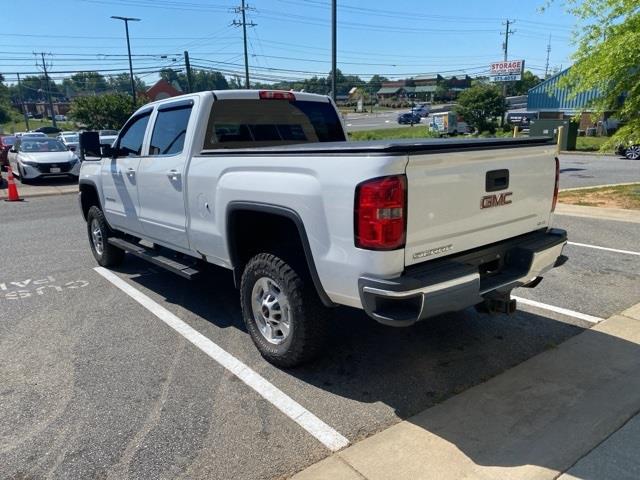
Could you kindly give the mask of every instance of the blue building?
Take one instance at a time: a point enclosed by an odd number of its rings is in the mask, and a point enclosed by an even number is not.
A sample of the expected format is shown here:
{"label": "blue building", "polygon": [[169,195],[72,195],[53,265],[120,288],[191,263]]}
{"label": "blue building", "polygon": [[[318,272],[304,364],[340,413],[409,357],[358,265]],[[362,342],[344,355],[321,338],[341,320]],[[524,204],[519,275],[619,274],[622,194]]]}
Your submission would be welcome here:
{"label": "blue building", "polygon": [[565,77],[570,69],[565,69],[542,82],[529,90],[527,102],[527,111],[538,112],[538,118],[557,119],[563,119],[573,117],[580,112],[584,112],[581,119],[579,128],[583,129],[588,127],[593,126],[594,122],[589,112],[589,108],[590,102],[599,97],[599,91],[595,89],[586,92],[582,92],[574,96],[569,88],[560,85],[561,79]]}

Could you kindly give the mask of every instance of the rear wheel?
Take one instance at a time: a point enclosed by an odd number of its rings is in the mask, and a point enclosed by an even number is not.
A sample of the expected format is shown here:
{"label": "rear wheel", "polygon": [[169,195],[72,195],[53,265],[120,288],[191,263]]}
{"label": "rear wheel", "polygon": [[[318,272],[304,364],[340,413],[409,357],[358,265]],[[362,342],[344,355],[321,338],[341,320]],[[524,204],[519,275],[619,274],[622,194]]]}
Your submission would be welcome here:
{"label": "rear wheel", "polygon": [[252,258],[247,264],[242,277],[241,286],[241,302],[244,321],[253,341],[263,357],[272,364],[284,368],[297,366],[314,358],[320,353],[325,341],[327,330],[326,310],[322,305],[313,287],[305,283],[300,275],[284,260],[272,254],[262,253]]}
{"label": "rear wheel", "polygon": [[100,208],[96,206],[92,206],[87,213],[87,223],[88,233],[92,254],[100,266],[105,267],[109,267],[119,265],[124,259],[124,251],[108,243],[108,239],[115,236],[114,233],[108,225]]}
{"label": "rear wheel", "polygon": [[638,160],[640,157],[640,145],[634,145],[627,148],[625,153],[625,157],[628,159],[633,160]]}

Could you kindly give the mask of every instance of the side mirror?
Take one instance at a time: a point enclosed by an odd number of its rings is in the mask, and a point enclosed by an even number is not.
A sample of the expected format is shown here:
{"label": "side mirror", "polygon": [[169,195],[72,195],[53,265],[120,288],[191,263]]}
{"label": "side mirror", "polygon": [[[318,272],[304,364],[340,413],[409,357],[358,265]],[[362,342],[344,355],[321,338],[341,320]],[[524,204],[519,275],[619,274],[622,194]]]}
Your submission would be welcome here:
{"label": "side mirror", "polygon": [[78,149],[80,153],[80,158],[84,160],[88,157],[101,157],[101,147],[99,139],[99,133],[95,131],[88,131],[84,132],[81,132],[79,136],[79,145]]}

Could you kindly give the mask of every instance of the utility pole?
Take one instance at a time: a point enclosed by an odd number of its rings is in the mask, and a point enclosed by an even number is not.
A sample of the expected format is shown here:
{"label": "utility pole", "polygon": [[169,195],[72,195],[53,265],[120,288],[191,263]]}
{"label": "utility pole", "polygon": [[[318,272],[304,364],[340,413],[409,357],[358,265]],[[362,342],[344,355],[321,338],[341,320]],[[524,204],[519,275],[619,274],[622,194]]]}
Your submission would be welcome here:
{"label": "utility pole", "polygon": [[22,111],[23,111],[26,128],[27,132],[28,131],[30,130],[28,116],[27,111],[26,111],[23,99],[22,90],[21,84],[20,73],[17,73],[18,89],[19,99],[21,106]]}
{"label": "utility pole", "polygon": [[245,0],[241,0],[241,6],[234,8],[235,13],[240,13],[242,20],[240,21],[234,20],[232,23],[233,26],[242,26],[243,30],[244,53],[245,67],[245,88],[250,89],[249,68],[248,57],[247,36],[247,32],[246,27],[248,26],[253,27],[257,25],[252,21],[249,23],[247,23],[246,18],[246,10],[253,10],[253,8],[245,4]]}
{"label": "utility pole", "polygon": [[[515,33],[515,30],[510,29],[510,28],[516,20],[507,20],[502,24],[506,26],[505,33],[505,39],[503,43],[504,59],[505,63],[508,59],[508,47],[509,37]],[[507,82],[503,82],[503,96],[507,97],[506,96],[507,90]]]}
{"label": "utility pole", "polygon": [[335,104],[336,98],[337,80],[337,0],[332,0],[332,65],[331,82],[332,94],[332,98]]}
{"label": "utility pole", "polygon": [[127,43],[128,57],[130,76],[132,99],[132,103],[133,109],[135,109],[136,103],[135,81],[134,80],[132,65],[132,61],[130,45],[129,33],[128,24],[129,21],[140,21],[139,18],[116,16],[111,16],[112,19],[120,20],[124,21],[125,25],[126,39]]}
{"label": "utility pole", "polygon": [[188,51],[184,51],[184,58],[186,71],[187,85],[187,93],[192,93],[193,91],[193,82],[191,69]]}
{"label": "utility pole", "polygon": [[545,74],[545,79],[549,78],[548,77],[549,64],[551,48],[551,35],[550,33],[548,44],[546,50],[547,54],[546,55]]}
{"label": "utility pole", "polygon": [[41,57],[42,61],[42,66],[45,78],[45,85],[48,101],[52,122],[53,127],[57,127],[57,123],[55,117],[52,100],[50,82],[47,69],[47,65],[44,57],[45,53],[44,52],[40,52]]}

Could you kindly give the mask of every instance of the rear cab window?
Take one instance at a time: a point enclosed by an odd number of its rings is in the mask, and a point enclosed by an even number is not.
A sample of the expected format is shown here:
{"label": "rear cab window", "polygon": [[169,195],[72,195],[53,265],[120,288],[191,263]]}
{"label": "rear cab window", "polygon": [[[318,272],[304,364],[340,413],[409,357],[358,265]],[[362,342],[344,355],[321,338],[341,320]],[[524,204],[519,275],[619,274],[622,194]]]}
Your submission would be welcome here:
{"label": "rear cab window", "polygon": [[295,100],[269,99],[227,99],[214,102],[211,110],[203,149],[227,149],[285,145],[316,142],[326,142],[345,141],[345,134],[339,118],[332,104],[328,102]]}

